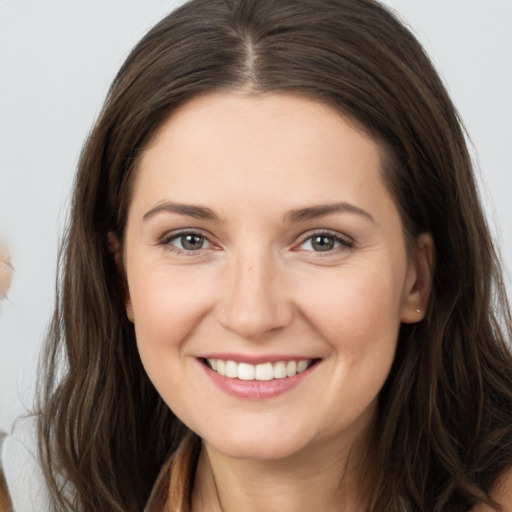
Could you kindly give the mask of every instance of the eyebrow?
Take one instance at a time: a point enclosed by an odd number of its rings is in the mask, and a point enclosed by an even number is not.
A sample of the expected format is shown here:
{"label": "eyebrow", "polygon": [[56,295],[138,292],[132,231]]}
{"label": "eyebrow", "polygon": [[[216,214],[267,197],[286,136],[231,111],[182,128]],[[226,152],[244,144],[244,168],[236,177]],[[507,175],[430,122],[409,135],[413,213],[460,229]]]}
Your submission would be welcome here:
{"label": "eyebrow", "polygon": [[[377,223],[373,217],[369,212],[349,203],[343,202],[330,204],[316,205],[292,210],[285,215],[285,221],[292,223],[297,223],[323,216],[335,213],[349,213],[359,215],[364,217],[376,224]],[[219,217],[214,211],[209,208],[186,204],[166,201],[159,204],[144,214],[143,219],[144,221],[160,213],[172,213],[187,216],[198,219],[213,221],[220,221]]]}
{"label": "eyebrow", "polygon": [[146,220],[156,215],[156,214],[164,212],[177,214],[205,220],[217,221],[219,218],[210,208],[178,203],[168,202],[164,202],[159,204],[144,214],[143,220]]}
{"label": "eyebrow", "polygon": [[286,214],[285,218],[288,222],[293,223],[301,222],[323,216],[335,213],[349,213],[359,215],[364,217],[376,224],[378,223],[369,212],[349,203],[343,202],[339,203],[319,205],[314,205],[309,207],[292,210]]}

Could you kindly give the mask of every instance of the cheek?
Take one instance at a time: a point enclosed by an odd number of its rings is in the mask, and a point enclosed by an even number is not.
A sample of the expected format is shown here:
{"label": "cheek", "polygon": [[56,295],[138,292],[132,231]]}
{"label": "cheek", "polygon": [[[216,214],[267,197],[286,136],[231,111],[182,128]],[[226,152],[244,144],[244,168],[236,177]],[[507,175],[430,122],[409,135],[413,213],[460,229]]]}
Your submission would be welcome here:
{"label": "cheek", "polygon": [[211,299],[211,291],[204,284],[209,282],[196,274],[192,279],[188,271],[173,272],[164,265],[159,267],[147,268],[144,273],[128,272],[128,283],[130,299],[134,317],[134,321],[138,342],[142,344],[160,342],[170,345],[177,343],[197,324],[208,309]]}
{"label": "cheek", "polygon": [[187,368],[191,363],[188,352],[190,348],[186,342],[196,330],[209,307],[210,301],[209,293],[204,288],[195,284],[197,281],[188,279],[179,273],[171,274],[167,268],[165,271],[153,269],[140,276],[130,276],[129,287],[134,315],[134,326],[138,350],[143,365],[148,376],[168,406],[177,411],[186,410],[190,399],[189,394],[191,390],[184,385]]}
{"label": "cheek", "polygon": [[309,281],[304,288],[301,310],[308,319],[327,340],[336,345],[340,344],[347,349],[363,350],[366,345],[377,339],[384,339],[394,345],[400,323],[400,316],[402,301],[403,278],[391,269],[352,267],[332,274],[329,279]]}
{"label": "cheek", "polygon": [[347,423],[363,414],[366,409],[370,410],[387,378],[394,359],[400,321],[401,289],[401,279],[396,279],[392,272],[360,273],[353,269],[338,280],[333,279],[328,292],[321,286],[310,283],[307,305],[303,303],[301,310],[307,312],[309,322],[330,347],[330,356],[325,360],[332,370],[329,387],[322,403],[326,403],[325,414],[332,417],[332,423],[328,423],[325,434],[330,435],[345,427]]}

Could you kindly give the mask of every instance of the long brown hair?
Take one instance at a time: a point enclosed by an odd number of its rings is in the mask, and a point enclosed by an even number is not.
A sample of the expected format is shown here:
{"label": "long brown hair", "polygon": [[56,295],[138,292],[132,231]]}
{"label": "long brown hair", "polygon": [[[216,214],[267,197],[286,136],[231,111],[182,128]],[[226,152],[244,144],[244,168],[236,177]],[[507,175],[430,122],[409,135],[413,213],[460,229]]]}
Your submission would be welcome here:
{"label": "long brown hair", "polygon": [[496,478],[512,464],[512,360],[506,344],[512,337],[511,319],[498,262],[480,204],[461,123],[440,79],[418,42],[391,12],[372,0],[192,0],[158,23],[132,51],[114,81],[100,117],[84,147],[78,167],[69,226],[62,246],[58,300],[47,341],[42,380],[39,420],[40,455],[57,510],[98,511],[141,511],[160,468],[187,431],[162,401],[143,370],[137,351],[133,327],[126,318],[121,281],[109,248],[108,232],[114,232],[122,240],[138,156],[175,108],[200,93],[244,87],[256,92],[281,91],[320,99],[348,116],[380,143],[385,153],[384,176],[401,212],[405,235],[411,239],[424,231],[432,234],[436,249],[433,288],[426,317],[421,323],[401,326],[394,365],[380,396],[373,446],[377,461],[368,510],[466,511],[478,501],[494,505],[488,493]]}

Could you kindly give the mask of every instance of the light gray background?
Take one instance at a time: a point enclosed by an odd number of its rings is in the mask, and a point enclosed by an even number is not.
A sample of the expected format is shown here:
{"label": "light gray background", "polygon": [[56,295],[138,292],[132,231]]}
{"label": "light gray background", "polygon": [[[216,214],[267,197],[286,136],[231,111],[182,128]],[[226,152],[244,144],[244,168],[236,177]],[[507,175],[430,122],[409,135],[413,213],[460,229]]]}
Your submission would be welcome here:
{"label": "light gray background", "polygon": [[[15,273],[9,300],[0,303],[0,428],[9,430],[14,419],[31,406],[36,373],[36,363],[42,338],[52,310],[58,240],[65,221],[70,187],[81,146],[100,108],[109,84],[130,49],[153,23],[182,1],[146,0],[0,0],[0,227],[11,248]],[[512,0],[385,0],[409,22],[443,76],[473,140],[483,181],[482,192],[510,274],[512,263]]]}

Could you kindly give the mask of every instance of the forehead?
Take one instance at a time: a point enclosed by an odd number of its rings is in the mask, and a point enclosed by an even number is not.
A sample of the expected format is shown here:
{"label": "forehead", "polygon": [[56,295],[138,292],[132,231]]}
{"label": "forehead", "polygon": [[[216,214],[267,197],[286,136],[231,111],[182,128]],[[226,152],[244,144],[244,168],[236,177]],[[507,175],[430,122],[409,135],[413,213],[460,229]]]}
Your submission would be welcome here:
{"label": "forehead", "polygon": [[302,207],[306,204],[350,201],[364,208],[391,200],[382,178],[382,150],[377,142],[334,108],[313,99],[287,94],[252,94],[236,91],[227,93],[212,93],[192,99],[174,112],[159,130],[140,158],[132,195],[133,202],[142,208],[149,208],[159,201],[167,200],[197,204],[207,203],[210,208],[226,207],[226,199],[232,200],[230,207],[244,206],[269,210],[269,204],[277,212],[279,206],[290,209]]}
{"label": "forehead", "polygon": [[[315,98],[289,92],[272,92],[260,93],[242,89],[212,92],[199,95],[184,103],[174,110],[169,117],[157,131],[143,152],[142,157],[165,139],[167,144],[172,136],[175,140],[181,133],[183,142],[189,136],[211,138],[215,135],[237,135],[242,139],[246,133],[250,136],[249,142],[253,142],[255,133],[248,130],[259,130],[262,138],[267,134],[277,143],[287,135],[298,137],[317,138],[323,133],[342,130],[347,134],[351,132],[375,147],[379,151],[383,151],[374,137],[370,136],[360,122],[350,117],[337,108]],[[281,133],[281,137],[276,138],[276,132],[269,129],[283,126],[287,130]]]}

